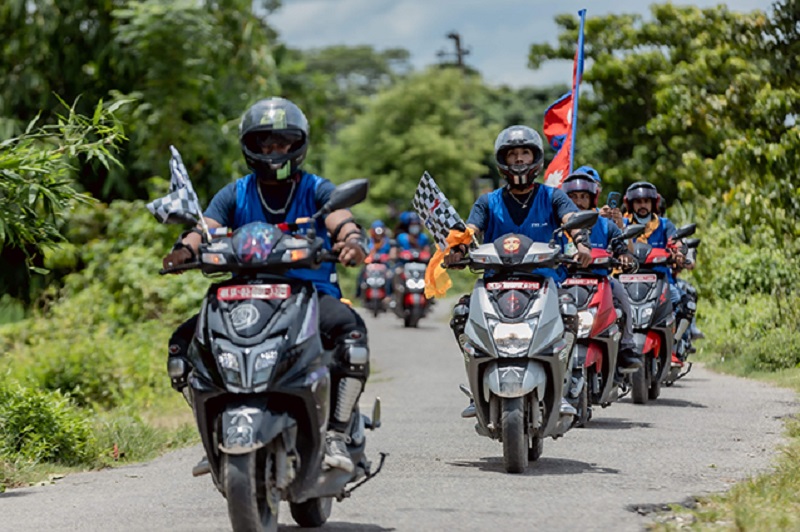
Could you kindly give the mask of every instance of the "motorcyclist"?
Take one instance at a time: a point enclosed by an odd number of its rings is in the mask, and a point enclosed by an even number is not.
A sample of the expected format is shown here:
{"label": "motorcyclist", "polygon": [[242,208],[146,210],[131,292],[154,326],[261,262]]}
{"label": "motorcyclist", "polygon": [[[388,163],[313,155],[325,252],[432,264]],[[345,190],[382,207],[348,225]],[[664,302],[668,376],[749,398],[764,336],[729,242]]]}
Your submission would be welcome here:
{"label": "motorcyclist", "polygon": [[[313,215],[326,203],[335,187],[330,181],[301,169],[309,144],[309,124],[302,110],[286,98],[271,97],[257,101],[243,115],[238,129],[242,153],[251,173],[226,186],[214,196],[204,215],[208,228],[226,227],[235,229],[249,223],[259,221],[275,224]],[[353,472],[354,466],[345,447],[350,437],[346,433],[352,412],[363,389],[369,373],[367,330],[361,317],[342,301],[334,263],[325,263],[318,269],[298,269],[287,271],[287,276],[313,282],[319,295],[319,326],[323,348],[333,351],[331,366],[331,409],[326,441],[325,466]],[[339,253],[339,262],[352,266],[362,263],[367,254],[366,238],[348,209],[332,211],[318,225],[318,234],[322,236],[326,247]],[[194,230],[183,235],[163,261],[164,268],[168,268],[196,260],[202,232]],[[169,357],[185,357],[196,327],[197,315],[175,330],[169,342]],[[172,382],[173,388],[180,390],[187,385],[185,376]]]}
{"label": "motorcyclist", "polygon": [[[677,249],[668,245],[676,233],[676,226],[667,218],[658,216],[660,205],[658,189],[652,184],[641,180],[629,186],[623,198],[627,213],[620,227],[632,223],[644,224],[646,228],[645,232],[637,239],[641,242],[645,242],[654,248],[670,250],[673,262],[680,264],[684,259],[683,254]],[[681,294],[675,283],[670,266],[655,266],[651,269],[666,273],[669,283],[670,298],[674,311],[678,312],[681,300]]]}
{"label": "motorcyclist", "polygon": [[429,237],[422,230],[421,220],[415,212],[411,211],[405,211],[399,215],[399,223],[395,232],[395,238],[398,248],[402,251],[426,250],[431,243]]}
{"label": "motorcyclist", "polygon": [[[380,220],[374,220],[371,225],[369,231],[368,254],[365,262],[372,262],[379,261],[389,263],[395,259],[396,253],[395,247],[392,242],[387,228],[384,222]],[[356,297],[360,298],[362,289],[361,284],[365,277],[366,267],[361,269],[356,287]],[[386,284],[386,295],[388,299],[391,296],[392,290],[391,276],[390,274]],[[387,265],[387,271],[391,273],[391,268]]]}
{"label": "motorcyclist", "polygon": [[[484,242],[490,242],[507,233],[524,234],[536,242],[550,242],[553,232],[579,210],[562,190],[534,182],[543,168],[544,156],[541,137],[533,128],[522,125],[515,125],[502,130],[496,138],[494,149],[495,163],[507,182],[505,186],[478,198],[471,210],[466,224],[478,235],[483,235]],[[585,268],[591,261],[589,231],[582,229],[571,232],[577,251],[576,258]],[[469,295],[464,295],[454,307],[451,325],[457,339],[463,332],[469,312]],[[462,259],[468,250],[462,245],[450,250],[443,261],[449,266]],[[536,271],[542,275],[552,277],[559,283],[566,277],[566,270],[562,267],[556,270],[545,268]],[[576,414],[575,408],[562,398],[561,409],[562,414]],[[474,402],[462,412],[462,418],[475,416]],[[578,324],[568,323],[568,327],[573,328]]]}
{"label": "motorcyclist", "polygon": [[[633,339],[633,321],[629,298],[622,285],[615,278],[610,278],[610,283],[615,306],[622,310],[624,322],[618,360],[618,369],[635,369],[642,366],[641,356],[635,349],[636,345]],[[582,166],[572,173],[563,181],[561,188],[580,210],[586,210],[597,209],[598,199],[601,190],[600,177],[596,170],[588,166]],[[593,248],[607,249],[610,242],[622,234],[622,230],[609,218],[599,217],[590,234],[590,243]],[[626,242],[617,239],[611,252],[618,258],[625,268],[633,267],[635,260],[629,251]],[[603,269],[598,272],[608,275],[608,269]]]}
{"label": "motorcyclist", "polygon": [[[682,249],[682,251],[685,255],[685,259],[681,265],[676,265],[672,275],[677,276],[683,270],[691,270],[695,268],[696,262],[696,258],[697,248]],[[694,339],[701,339],[705,337],[704,333],[699,329],[696,323],[696,313],[692,318],[688,333]],[[665,218],[667,205],[663,198],[659,193],[659,215]],[[688,282],[684,280],[690,291],[697,291]],[[682,299],[687,296],[682,289],[681,294]],[[677,283],[678,288],[681,288],[680,283]]]}

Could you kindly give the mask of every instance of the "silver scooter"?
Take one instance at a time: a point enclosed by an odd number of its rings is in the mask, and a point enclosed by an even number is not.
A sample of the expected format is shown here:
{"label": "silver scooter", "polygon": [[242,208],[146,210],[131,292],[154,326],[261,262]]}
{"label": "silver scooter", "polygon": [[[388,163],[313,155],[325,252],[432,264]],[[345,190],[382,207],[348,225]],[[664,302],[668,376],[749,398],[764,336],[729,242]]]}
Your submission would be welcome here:
{"label": "silver scooter", "polygon": [[555,240],[561,232],[593,226],[598,213],[588,211],[577,214],[555,232],[550,243],[534,242],[525,235],[507,234],[472,250],[468,257],[453,266],[469,266],[472,271],[484,271],[484,277],[476,281],[470,300],[468,317],[463,332],[458,339],[464,358],[470,388],[460,387],[475,403],[477,422],[476,431],[483,436],[502,441],[505,470],[510,473],[519,473],[542,454],[544,437],[559,438],[572,426],[573,414],[562,415],[561,406],[566,377],[570,375],[570,356],[575,336],[574,328],[565,328],[562,314],[577,324],[577,311],[570,299],[560,300],[555,280],[533,271],[538,268],[554,268],[573,261],[562,253]]}

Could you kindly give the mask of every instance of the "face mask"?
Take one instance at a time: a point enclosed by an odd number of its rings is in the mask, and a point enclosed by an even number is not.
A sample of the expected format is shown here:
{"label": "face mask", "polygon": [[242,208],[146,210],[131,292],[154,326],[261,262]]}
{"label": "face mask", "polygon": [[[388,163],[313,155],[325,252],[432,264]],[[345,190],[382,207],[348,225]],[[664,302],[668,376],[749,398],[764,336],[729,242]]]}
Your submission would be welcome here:
{"label": "face mask", "polygon": [[639,215],[634,213],[634,217],[638,223],[642,224],[646,224],[647,223],[651,220],[652,216],[653,215],[649,214],[648,215],[644,217],[640,217]]}
{"label": "face mask", "polygon": [[409,227],[409,233],[412,235],[418,235],[420,232],[420,227],[417,225],[413,225]]}

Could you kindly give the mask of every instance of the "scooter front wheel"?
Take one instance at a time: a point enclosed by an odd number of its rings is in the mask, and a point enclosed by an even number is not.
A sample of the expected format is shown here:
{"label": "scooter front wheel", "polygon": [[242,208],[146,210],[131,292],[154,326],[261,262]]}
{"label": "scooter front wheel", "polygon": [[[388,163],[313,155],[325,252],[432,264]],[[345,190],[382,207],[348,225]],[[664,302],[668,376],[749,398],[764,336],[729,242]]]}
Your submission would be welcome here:
{"label": "scooter front wheel", "polygon": [[647,368],[647,362],[645,362],[644,366],[639,368],[630,376],[632,388],[632,399],[635,404],[646,404],[649,398],[648,395],[649,388],[648,383],[648,378],[649,372]]}
{"label": "scooter front wheel", "polygon": [[280,498],[276,488],[269,488],[270,479],[264,479],[264,473],[272,467],[258,467],[258,450],[246,454],[238,455],[223,454],[222,459],[223,484],[228,507],[228,512],[232,527],[234,532],[249,532],[254,531],[277,532],[278,526],[278,514]]}
{"label": "scooter front wheel", "polygon": [[528,464],[528,449],[525,426],[524,398],[519,397],[515,398],[502,398],[502,404],[501,423],[504,460],[505,470],[510,473],[522,473]]}

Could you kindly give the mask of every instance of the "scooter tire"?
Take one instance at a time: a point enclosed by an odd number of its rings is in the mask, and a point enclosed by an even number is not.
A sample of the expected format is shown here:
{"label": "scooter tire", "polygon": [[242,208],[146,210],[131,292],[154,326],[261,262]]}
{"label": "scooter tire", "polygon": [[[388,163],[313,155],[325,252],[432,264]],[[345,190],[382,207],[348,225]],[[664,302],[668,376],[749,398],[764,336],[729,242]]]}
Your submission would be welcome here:
{"label": "scooter tire", "polygon": [[332,511],[333,497],[321,497],[310,499],[301,503],[290,503],[290,509],[292,517],[299,526],[305,528],[317,528],[326,523],[330,516]]}
{"label": "scooter tire", "polygon": [[274,500],[272,505],[268,502],[270,497],[266,490],[259,490],[258,486],[269,484],[259,477],[267,468],[258,466],[258,450],[246,454],[238,455],[223,454],[222,459],[223,484],[228,507],[229,518],[234,532],[247,532],[261,530],[268,532],[278,532],[278,514],[280,499]]}
{"label": "scooter tire", "polygon": [[646,363],[645,366],[638,368],[634,373],[630,374],[632,393],[632,399],[635,404],[646,404],[648,401],[648,375],[646,369]]}
{"label": "scooter tire", "polygon": [[528,443],[526,435],[524,403],[524,397],[502,398],[501,426],[503,447],[504,464],[507,472],[515,474],[522,473],[528,465]]}

